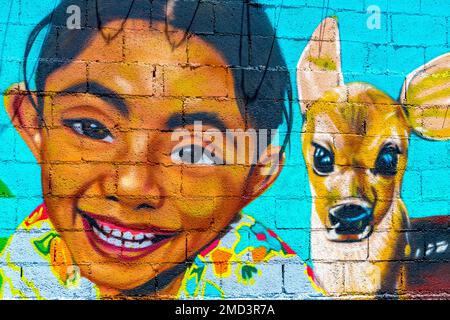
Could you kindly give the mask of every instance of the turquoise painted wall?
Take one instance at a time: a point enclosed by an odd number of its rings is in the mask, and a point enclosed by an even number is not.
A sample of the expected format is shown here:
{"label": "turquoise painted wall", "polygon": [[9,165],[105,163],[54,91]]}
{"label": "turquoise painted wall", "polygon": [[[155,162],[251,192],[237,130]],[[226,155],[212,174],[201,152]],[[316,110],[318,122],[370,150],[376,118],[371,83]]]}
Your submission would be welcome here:
{"label": "turquoise painted wall", "polygon": [[[449,43],[449,19],[445,16],[450,10],[450,2],[446,0],[373,0],[369,1],[321,0],[261,0],[277,28],[281,45],[290,68],[294,71],[299,57],[313,31],[325,16],[337,16],[341,31],[343,68],[346,82],[355,81],[369,82],[397,99],[406,75],[427,61],[450,50]],[[309,223],[311,196],[300,145],[301,118],[297,104],[295,104],[295,125],[286,165],[280,177],[270,190],[245,209],[270,227],[277,230],[278,234],[307,260],[309,249]],[[449,204],[450,171],[448,165],[450,157],[450,142],[430,142],[412,135],[409,153],[408,166],[404,179],[402,195],[411,216],[418,217],[437,215],[450,215]],[[0,139],[0,176],[14,194],[16,198],[0,198],[0,237],[7,237],[30,211],[42,201],[39,168],[29,150],[10,124],[5,112],[0,108],[0,124],[4,129]],[[22,81],[22,57],[26,40],[32,27],[54,7],[57,1],[52,0],[38,1],[24,0],[18,1],[0,0],[0,92],[4,92],[10,84]],[[365,9],[370,5],[378,5],[382,10],[380,30],[369,30],[365,24],[369,15]],[[291,72],[294,84],[295,72]]]}

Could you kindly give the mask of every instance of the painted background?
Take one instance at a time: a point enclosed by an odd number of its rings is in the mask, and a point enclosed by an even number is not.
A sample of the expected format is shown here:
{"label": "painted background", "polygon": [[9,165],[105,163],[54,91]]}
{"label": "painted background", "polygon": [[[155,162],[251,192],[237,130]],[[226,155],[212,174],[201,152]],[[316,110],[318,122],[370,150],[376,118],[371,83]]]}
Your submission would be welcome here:
{"label": "painted background", "polygon": [[[362,81],[371,83],[397,99],[405,76],[424,63],[450,50],[450,2],[446,0],[360,0],[356,1],[340,0],[260,0],[277,28],[281,46],[290,69],[294,70],[300,55],[313,31],[325,16],[337,16],[340,24],[343,66],[345,81]],[[281,175],[270,190],[245,209],[269,227],[276,229],[278,234],[306,259],[309,251],[309,227],[311,198],[304,161],[301,152],[300,136],[301,120],[298,104],[295,104],[295,125],[286,165]],[[449,215],[450,160],[450,142],[433,142],[420,139],[412,135],[407,168],[401,193],[411,217],[422,217],[434,215]],[[0,197],[0,238],[8,237],[22,220],[42,201],[39,168],[29,150],[11,125],[4,109],[0,107],[0,123],[5,129],[0,137],[0,177],[15,197]],[[44,17],[58,1],[0,0],[0,92],[4,92],[10,84],[21,81],[22,57],[26,40],[32,27]],[[366,27],[367,17],[366,7],[376,5],[382,9],[381,30],[371,30]],[[292,72],[292,79],[295,84],[295,72]]]}

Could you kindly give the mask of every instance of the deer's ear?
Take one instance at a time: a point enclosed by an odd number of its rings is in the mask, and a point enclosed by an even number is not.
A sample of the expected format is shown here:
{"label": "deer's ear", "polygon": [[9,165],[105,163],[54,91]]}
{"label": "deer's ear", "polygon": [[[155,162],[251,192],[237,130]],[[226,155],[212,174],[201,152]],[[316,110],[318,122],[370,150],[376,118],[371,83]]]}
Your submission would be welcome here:
{"label": "deer's ear", "polygon": [[302,113],[305,113],[310,103],[322,98],[325,92],[337,87],[343,85],[343,77],[341,67],[341,55],[339,31],[337,19],[332,18],[325,18],[316,29],[301,56],[297,66],[297,85]]}
{"label": "deer's ear", "polygon": [[403,105],[406,116],[410,125],[414,131],[424,138],[436,140],[446,140],[450,139],[450,101],[450,52],[431,61],[417,69],[407,76],[402,91],[400,99]]}

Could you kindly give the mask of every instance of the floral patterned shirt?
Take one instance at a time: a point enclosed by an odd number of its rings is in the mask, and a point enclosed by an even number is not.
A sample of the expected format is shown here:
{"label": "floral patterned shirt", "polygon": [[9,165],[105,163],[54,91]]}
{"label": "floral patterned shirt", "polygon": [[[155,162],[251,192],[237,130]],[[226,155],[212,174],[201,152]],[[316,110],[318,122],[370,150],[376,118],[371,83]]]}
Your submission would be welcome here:
{"label": "floral patterned shirt", "polygon": [[[212,243],[196,256],[191,266],[186,270],[178,295],[178,299],[238,299],[242,298],[289,299],[310,299],[322,296],[323,292],[316,283],[312,269],[307,265],[273,232],[247,215],[241,214],[240,219],[231,225],[227,233]],[[26,218],[10,238],[0,257],[0,298],[5,299],[96,299],[100,298],[99,290],[95,284],[80,275],[79,269],[73,262],[65,244],[50,222],[44,205],[40,205],[30,216]]]}

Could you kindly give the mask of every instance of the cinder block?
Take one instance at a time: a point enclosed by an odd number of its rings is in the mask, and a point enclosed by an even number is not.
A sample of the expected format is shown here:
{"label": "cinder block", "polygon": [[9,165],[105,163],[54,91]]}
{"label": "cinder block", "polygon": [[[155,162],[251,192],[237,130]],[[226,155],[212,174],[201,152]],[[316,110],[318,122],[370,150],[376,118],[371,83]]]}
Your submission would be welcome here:
{"label": "cinder block", "polygon": [[[447,40],[446,35],[446,30],[447,26],[445,18],[441,17],[423,16],[418,15],[410,16],[406,16],[395,14],[391,15],[392,23],[392,36],[393,42],[397,45],[406,45],[429,46],[445,44]],[[410,41],[414,38],[414,43]]]}

